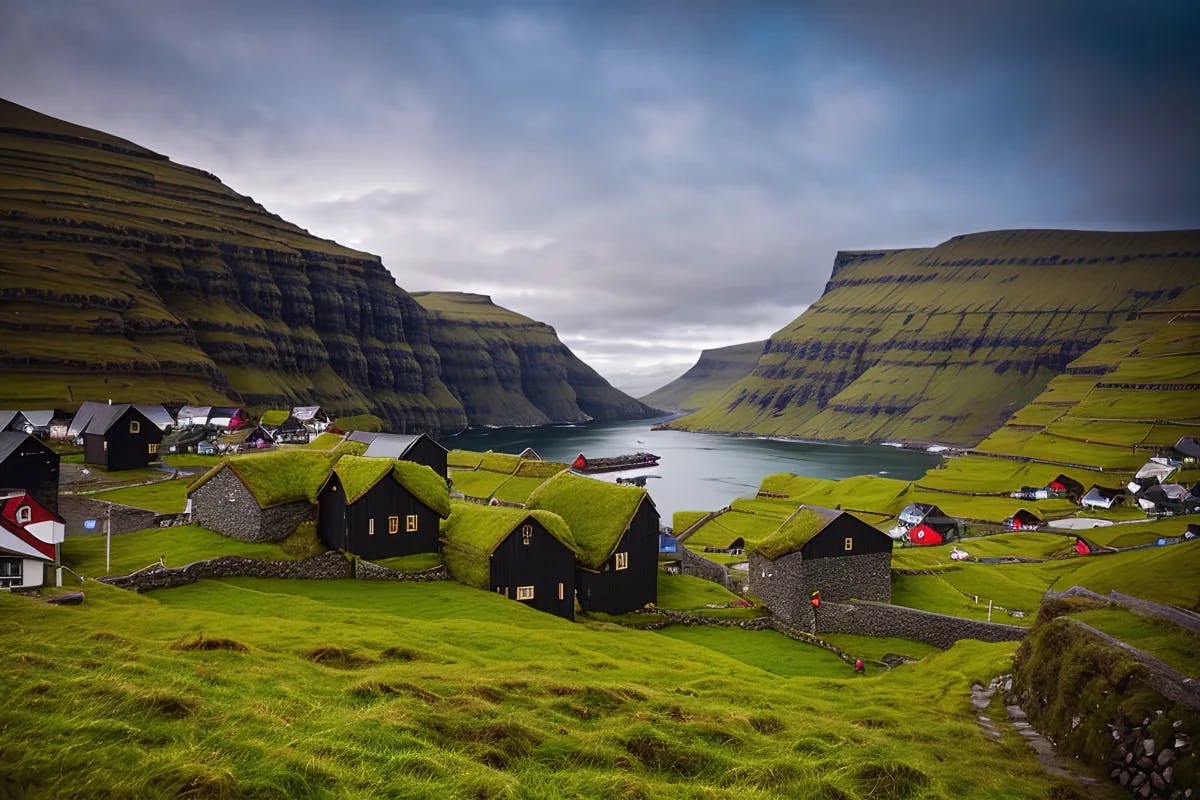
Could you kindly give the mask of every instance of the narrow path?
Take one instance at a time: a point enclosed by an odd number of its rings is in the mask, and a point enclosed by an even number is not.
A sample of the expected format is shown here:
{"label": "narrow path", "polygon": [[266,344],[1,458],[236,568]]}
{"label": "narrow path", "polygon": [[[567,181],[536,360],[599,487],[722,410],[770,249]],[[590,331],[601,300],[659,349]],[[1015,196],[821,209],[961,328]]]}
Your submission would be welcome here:
{"label": "narrow path", "polygon": [[992,679],[987,688],[977,683],[972,686],[970,701],[977,714],[977,720],[984,735],[997,742],[1002,736],[1001,725],[1008,725],[1019,733],[1033,751],[1047,774],[1056,778],[1074,779],[1086,788],[1101,783],[1098,778],[1079,772],[1074,761],[1059,753],[1053,743],[1043,737],[1030,724],[1024,711],[1019,705],[1006,703],[1006,719],[998,723],[986,714],[996,692],[1001,692],[1007,701],[1012,689],[1012,675],[1001,675]]}

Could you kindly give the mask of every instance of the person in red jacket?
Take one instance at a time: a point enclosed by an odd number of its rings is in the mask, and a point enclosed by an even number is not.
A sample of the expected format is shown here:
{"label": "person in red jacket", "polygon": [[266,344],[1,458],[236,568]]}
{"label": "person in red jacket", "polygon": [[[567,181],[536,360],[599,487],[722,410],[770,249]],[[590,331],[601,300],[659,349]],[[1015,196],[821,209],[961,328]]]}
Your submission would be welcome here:
{"label": "person in red jacket", "polygon": [[855,667],[856,673],[865,673],[865,666],[864,662],[860,657],[855,662]]}

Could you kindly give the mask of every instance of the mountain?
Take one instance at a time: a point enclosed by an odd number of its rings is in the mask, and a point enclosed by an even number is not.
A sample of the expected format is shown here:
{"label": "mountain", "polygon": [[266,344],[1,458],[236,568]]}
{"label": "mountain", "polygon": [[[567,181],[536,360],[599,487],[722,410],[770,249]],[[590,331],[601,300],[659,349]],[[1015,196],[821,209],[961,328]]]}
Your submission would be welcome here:
{"label": "mountain", "polygon": [[802,315],[770,338],[754,370],[700,410],[671,424],[680,429],[754,433],[831,440],[899,440],[974,445],[1042,391],[1048,382],[1132,315],[1165,304],[1200,309],[1200,230],[1126,233],[1049,230],[1011,230],[957,236],[932,248],[839,252],[823,296]]}
{"label": "mountain", "polygon": [[[311,235],[222,184],[214,175],[174,162],[134,143],[0,100],[0,366],[7,379],[0,384],[0,406],[73,408],[86,399],[204,403],[242,402],[257,408],[319,403],[340,415],[374,412],[399,431],[450,432],[478,422],[442,379],[442,358],[431,340],[431,315],[402,289],[377,257]],[[537,376],[534,360],[521,385],[532,387],[579,379],[578,395],[591,398],[600,379],[585,368],[553,364],[553,375]],[[625,396],[588,405],[602,417],[618,407],[638,416],[644,407]],[[497,403],[485,415],[489,424],[523,424],[530,417],[523,406],[509,417]],[[560,402],[546,405],[548,418],[577,421],[582,405]],[[471,396],[461,369],[451,373],[459,395]],[[502,373],[508,363],[483,366]]]}
{"label": "mountain", "polygon": [[462,405],[473,425],[537,425],[555,422],[574,422],[641,418],[656,414],[656,410],[620,392],[578,358],[559,340],[554,328],[494,304],[489,296],[452,292],[416,292],[412,295],[429,315],[429,336],[441,359],[441,377],[455,399]]}
{"label": "mountain", "polygon": [[677,411],[695,411],[718,397],[730,386],[750,373],[756,364],[766,342],[757,341],[702,351],[697,363],[677,379],[640,398],[646,404],[659,408]]}

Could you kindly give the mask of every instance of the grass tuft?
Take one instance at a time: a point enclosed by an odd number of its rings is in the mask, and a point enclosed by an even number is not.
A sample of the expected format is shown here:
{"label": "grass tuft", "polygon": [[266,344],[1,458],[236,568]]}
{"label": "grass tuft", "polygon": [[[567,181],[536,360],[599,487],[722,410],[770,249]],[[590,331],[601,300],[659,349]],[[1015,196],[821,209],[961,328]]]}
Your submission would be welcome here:
{"label": "grass tuft", "polygon": [[304,653],[304,658],[318,664],[339,669],[357,669],[366,667],[375,663],[373,659],[342,647],[329,645],[317,647]]}
{"label": "grass tuft", "polygon": [[855,772],[855,778],[864,796],[884,800],[905,800],[919,795],[924,787],[929,784],[929,777],[923,772],[915,768],[899,762],[865,764]]}
{"label": "grass tuft", "polygon": [[187,651],[212,651],[221,650],[235,652],[248,652],[249,648],[244,644],[236,640],[222,637],[205,637],[202,633],[195,636],[175,642],[170,645],[171,649]]}

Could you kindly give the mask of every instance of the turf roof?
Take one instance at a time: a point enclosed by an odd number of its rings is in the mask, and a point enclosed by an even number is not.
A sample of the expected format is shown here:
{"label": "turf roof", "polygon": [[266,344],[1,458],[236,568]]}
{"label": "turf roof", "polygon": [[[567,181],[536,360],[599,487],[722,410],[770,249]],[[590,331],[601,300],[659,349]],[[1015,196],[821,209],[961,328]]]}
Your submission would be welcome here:
{"label": "turf roof", "polygon": [[549,511],[489,506],[463,501],[451,501],[451,514],[441,525],[444,561],[456,581],[487,590],[490,576],[490,556],[512,531],[530,517],[536,520],[553,536],[573,551],[577,549],[569,527],[561,517]]}
{"label": "turf roof", "polygon": [[829,523],[829,518],[809,508],[801,507],[790,517],[782,523],[776,531],[764,539],[754,548],[757,553],[769,559],[773,559],[799,550]]}
{"label": "turf roof", "polygon": [[273,409],[264,412],[261,418],[261,424],[268,427],[281,425],[290,415],[290,412],[286,410]]}
{"label": "turf roof", "polygon": [[531,495],[528,502],[530,508],[552,511],[562,517],[568,524],[576,542],[578,561],[586,567],[598,570],[615,550],[642,501],[648,497],[646,491],[638,487],[617,485],[564,472],[549,480]]}
{"label": "turf roof", "polygon": [[474,469],[479,467],[484,454],[478,452],[459,449],[453,449],[448,452],[447,461],[449,467],[460,468]]}
{"label": "turf roof", "polygon": [[449,516],[451,512],[448,487],[445,480],[434,470],[428,466],[409,461],[398,460],[393,463],[393,472],[397,480],[419,501],[428,507],[444,519]]}
{"label": "turf roof", "polygon": [[521,464],[522,459],[516,455],[488,451],[483,454],[479,467],[491,471],[509,474],[513,474]]}
{"label": "turf roof", "polygon": [[239,478],[263,509],[292,502],[305,501],[315,503],[317,494],[327,478],[337,456],[330,452],[310,450],[289,450],[269,453],[232,456],[224,460],[199,478],[188,487],[188,494],[192,493],[224,468],[228,468]]}

